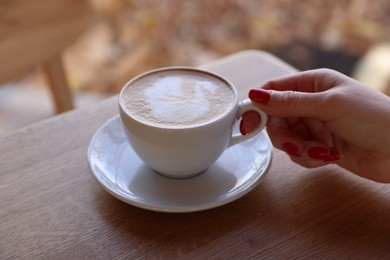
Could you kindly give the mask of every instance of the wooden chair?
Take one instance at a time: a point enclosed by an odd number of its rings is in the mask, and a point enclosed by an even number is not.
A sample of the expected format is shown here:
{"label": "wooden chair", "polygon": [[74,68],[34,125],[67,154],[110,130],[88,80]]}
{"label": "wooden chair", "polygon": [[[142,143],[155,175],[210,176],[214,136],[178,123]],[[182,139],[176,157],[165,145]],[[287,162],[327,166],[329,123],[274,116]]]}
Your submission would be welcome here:
{"label": "wooden chair", "polygon": [[88,23],[90,15],[90,9],[88,1],[82,0],[0,0],[0,83],[2,83],[16,79],[36,67],[39,67],[46,77],[51,92],[55,107],[57,113],[65,112],[73,108],[73,102],[71,92],[67,83],[61,56],[64,49],[72,43]]}

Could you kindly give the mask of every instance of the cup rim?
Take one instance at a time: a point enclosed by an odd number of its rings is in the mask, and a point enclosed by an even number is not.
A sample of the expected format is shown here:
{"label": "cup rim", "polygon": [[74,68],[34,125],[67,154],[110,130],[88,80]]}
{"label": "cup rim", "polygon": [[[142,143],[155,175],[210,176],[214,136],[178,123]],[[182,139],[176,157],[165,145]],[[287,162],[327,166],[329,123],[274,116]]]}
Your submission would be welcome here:
{"label": "cup rim", "polygon": [[[141,125],[151,127],[156,129],[180,131],[181,130],[186,130],[200,128],[209,125],[214,124],[222,120],[238,105],[238,93],[236,88],[232,82],[223,76],[215,72],[199,68],[192,67],[188,66],[169,66],[167,67],[159,68],[147,71],[140,74],[129,80],[123,87],[120,92],[118,96],[118,103],[121,117],[124,116],[133,120]],[[165,71],[174,71],[172,70],[187,71],[193,71],[202,73],[207,74],[222,81],[228,86],[229,86],[233,93],[233,101],[230,107],[223,113],[216,118],[210,121],[204,122],[204,123],[192,126],[180,127],[166,127],[145,122],[142,121],[127,113],[125,109],[123,108],[124,106],[122,97],[125,90],[127,88],[133,83],[141,78],[145,77],[152,74]]]}

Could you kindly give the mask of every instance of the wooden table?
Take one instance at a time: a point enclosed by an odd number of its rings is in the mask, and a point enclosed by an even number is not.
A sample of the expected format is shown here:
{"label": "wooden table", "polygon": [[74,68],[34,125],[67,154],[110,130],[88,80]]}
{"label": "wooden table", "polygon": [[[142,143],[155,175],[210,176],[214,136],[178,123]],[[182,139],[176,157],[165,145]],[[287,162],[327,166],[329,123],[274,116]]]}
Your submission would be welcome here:
{"label": "wooden table", "polygon": [[[103,190],[93,178],[88,167],[86,155],[89,142],[95,131],[107,120],[117,114],[116,96],[98,104],[58,116],[0,137],[0,259],[180,259],[245,259],[274,258],[379,259],[390,258],[390,186],[362,179],[334,166],[312,169],[305,169],[292,163],[283,152],[275,150],[273,163],[266,178],[251,192],[233,203],[217,208],[196,213],[174,214],[152,212],[131,206],[116,199]],[[248,88],[260,86],[265,80],[296,71],[267,53],[252,51],[245,51],[204,66],[223,74],[234,82],[240,90],[241,98],[245,98]]]}

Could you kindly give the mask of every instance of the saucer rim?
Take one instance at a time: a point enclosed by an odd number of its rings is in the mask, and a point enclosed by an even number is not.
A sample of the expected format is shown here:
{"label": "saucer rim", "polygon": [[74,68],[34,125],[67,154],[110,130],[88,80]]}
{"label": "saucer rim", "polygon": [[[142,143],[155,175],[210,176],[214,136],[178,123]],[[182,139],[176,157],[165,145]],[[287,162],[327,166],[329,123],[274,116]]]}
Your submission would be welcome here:
{"label": "saucer rim", "polygon": [[[171,207],[161,206],[161,207],[154,205],[140,202],[127,195],[117,186],[112,182],[107,183],[99,177],[99,172],[95,172],[92,161],[92,146],[102,131],[117,120],[120,122],[120,116],[116,115],[104,122],[96,131],[89,142],[87,154],[87,158],[90,171],[96,182],[107,192],[112,196],[127,204],[143,209],[156,212],[171,213],[186,213],[204,211],[219,207],[230,203],[244,196],[253,190],[269,172],[273,159],[273,151],[271,142],[268,136],[264,130],[260,132],[265,135],[264,136],[268,144],[268,148],[266,152],[266,165],[264,169],[258,168],[242,186],[249,186],[240,189],[238,192],[223,200],[213,201],[195,206],[185,206]],[[195,176],[191,178],[196,178],[199,176]],[[253,181],[250,180],[255,177]],[[130,144],[126,143],[129,147]]]}

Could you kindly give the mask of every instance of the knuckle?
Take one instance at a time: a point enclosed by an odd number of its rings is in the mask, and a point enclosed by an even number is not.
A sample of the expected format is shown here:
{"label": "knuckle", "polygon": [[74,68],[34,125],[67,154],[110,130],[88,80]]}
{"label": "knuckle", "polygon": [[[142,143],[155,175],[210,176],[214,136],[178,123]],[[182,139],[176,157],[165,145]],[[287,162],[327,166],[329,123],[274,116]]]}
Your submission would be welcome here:
{"label": "knuckle", "polygon": [[283,92],[281,98],[282,103],[289,107],[293,106],[298,103],[299,103],[299,97],[294,91],[288,90]]}
{"label": "knuckle", "polygon": [[327,68],[319,68],[321,69],[317,69],[317,73],[323,76],[331,74],[333,74],[335,71],[331,69]]}
{"label": "knuckle", "polygon": [[321,99],[319,99],[318,106],[324,113],[326,112],[332,114],[337,114],[344,110],[348,108],[347,104],[348,94],[340,91],[334,90],[335,91],[330,91],[326,92],[323,94]]}
{"label": "knuckle", "polygon": [[334,90],[333,91],[329,91],[325,93],[324,98],[325,99],[327,104],[336,105],[344,104],[344,101],[345,103],[347,97],[346,93],[340,91]]}

